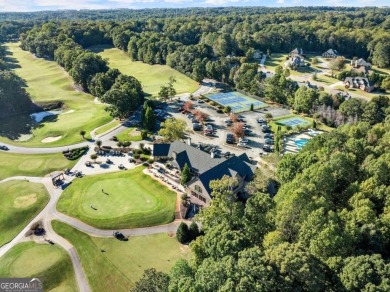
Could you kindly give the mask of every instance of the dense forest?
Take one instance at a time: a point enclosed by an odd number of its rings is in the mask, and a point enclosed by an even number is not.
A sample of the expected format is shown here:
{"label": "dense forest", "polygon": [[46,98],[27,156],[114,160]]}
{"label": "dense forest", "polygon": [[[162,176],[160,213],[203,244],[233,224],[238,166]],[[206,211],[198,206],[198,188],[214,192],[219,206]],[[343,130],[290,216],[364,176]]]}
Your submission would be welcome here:
{"label": "dense forest", "polygon": [[[343,126],[332,132],[315,137],[297,155],[291,154],[285,155],[278,166],[276,177],[268,176],[260,169],[251,187],[252,196],[244,203],[230,191],[234,185],[234,179],[227,178],[212,182],[213,200],[210,207],[203,209],[196,219],[201,224],[203,234],[189,244],[194,255],[190,261],[181,260],[176,263],[169,275],[148,269],[132,291],[390,291],[390,142],[390,105],[387,99],[385,122],[373,124],[362,122]],[[265,193],[267,182],[276,180],[280,187],[274,199]]]}
{"label": "dense forest", "polygon": [[[257,70],[258,60],[254,60],[255,51],[271,54],[277,52],[289,53],[294,47],[303,48],[304,52],[321,54],[330,48],[337,49],[343,56],[364,58],[380,67],[390,67],[390,9],[382,8],[347,9],[343,8],[320,8],[312,9],[299,7],[286,9],[244,8],[209,9],[151,10],[149,15],[143,10],[137,12],[124,10],[107,12],[99,11],[94,12],[89,16],[107,13],[113,17],[109,21],[103,17],[98,20],[76,20],[78,13],[74,13],[74,18],[63,20],[35,20],[36,24],[31,30],[19,33],[23,48],[30,51],[40,57],[54,58],[56,50],[64,50],[64,44],[71,40],[84,49],[94,45],[111,44],[128,53],[132,59],[151,64],[166,64],[199,82],[205,77],[212,78],[261,97],[267,97],[266,82],[262,73]],[[383,77],[375,73],[371,78],[378,88],[386,89],[390,83],[388,79],[384,84]],[[128,12],[127,20],[115,20],[114,14],[122,19],[122,14]]]}

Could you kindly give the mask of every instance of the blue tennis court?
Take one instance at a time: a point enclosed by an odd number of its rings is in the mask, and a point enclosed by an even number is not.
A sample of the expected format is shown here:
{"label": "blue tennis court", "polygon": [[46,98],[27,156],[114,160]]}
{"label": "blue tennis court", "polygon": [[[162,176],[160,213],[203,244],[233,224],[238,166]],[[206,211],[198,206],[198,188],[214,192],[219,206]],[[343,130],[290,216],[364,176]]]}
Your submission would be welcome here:
{"label": "blue tennis court", "polygon": [[228,92],[224,93],[217,93],[206,95],[207,98],[223,106],[230,106],[234,113],[240,112],[249,111],[252,104],[254,109],[257,109],[267,107],[267,104],[245,95],[238,92]]}
{"label": "blue tennis court", "polygon": [[297,117],[291,117],[293,118],[288,118],[275,121],[279,124],[283,124],[282,125],[294,127],[294,126],[303,125],[308,125],[309,123],[309,122],[301,118]]}

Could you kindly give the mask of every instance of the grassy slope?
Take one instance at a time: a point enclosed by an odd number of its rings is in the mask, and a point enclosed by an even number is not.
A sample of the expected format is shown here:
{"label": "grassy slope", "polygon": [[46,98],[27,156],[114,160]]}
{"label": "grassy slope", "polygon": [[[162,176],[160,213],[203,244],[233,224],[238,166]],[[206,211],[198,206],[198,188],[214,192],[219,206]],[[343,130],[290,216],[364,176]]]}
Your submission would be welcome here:
{"label": "grassy slope", "polygon": [[78,291],[71,261],[67,253],[62,248],[45,244],[38,244],[31,242],[25,242],[17,245],[2,257],[0,264],[0,278],[15,277],[37,277],[43,280],[44,290],[48,291],[52,289],[56,289],[56,291]]}
{"label": "grassy slope", "polygon": [[32,218],[42,210],[49,200],[49,195],[46,190],[46,189],[42,184],[32,183],[24,181],[9,181],[0,184],[0,246],[1,246],[8,242],[26,226]]}
{"label": "grassy slope", "polygon": [[63,170],[66,168],[72,168],[77,161],[70,161],[65,158],[62,153],[54,154],[36,154],[32,155],[22,154],[16,154],[12,153],[0,152],[0,180],[8,177],[17,176],[43,176],[53,171],[58,170]]}
{"label": "grassy slope", "polygon": [[134,135],[136,136],[128,135],[136,128],[132,127],[123,131],[119,134],[117,136],[118,140],[122,142],[128,141],[132,142],[133,141],[141,141],[142,139],[141,135]]}
{"label": "grassy slope", "polygon": [[119,69],[123,73],[127,75],[133,76],[141,82],[144,91],[148,94],[156,96],[160,89],[161,85],[167,84],[170,76],[175,76],[176,82],[174,86],[178,94],[181,93],[194,92],[199,86],[197,82],[177,71],[165,65],[151,65],[140,62],[141,61],[136,62],[132,61],[130,57],[124,52],[118,49],[105,46],[96,46],[88,49],[98,52],[104,58],[108,59],[110,67]]}
{"label": "grassy slope", "polygon": [[95,132],[96,135],[100,135],[105,133],[110,130],[120,125],[120,121],[116,119],[114,119],[109,123],[97,129]]}
{"label": "grassy slope", "polygon": [[[43,127],[33,130],[33,136],[29,141],[17,143],[26,146],[34,146],[49,147],[61,145],[68,145],[83,141],[79,133],[81,129],[85,130],[87,133],[86,137],[89,138],[89,134],[91,130],[112,120],[104,110],[105,105],[99,105],[95,104],[91,95],[84,93],[75,91],[71,77],[59,66],[55,62],[37,58],[30,53],[22,50],[17,43],[8,43],[6,45],[12,54],[11,57],[16,59],[20,68],[16,68],[14,72],[24,79],[27,85],[26,89],[29,93],[35,102],[54,102],[62,101],[65,103],[66,111],[74,110],[74,112],[59,115],[56,122],[50,122],[42,123]],[[40,143],[46,137],[63,135],[61,139],[55,142],[49,143]],[[0,138],[4,141],[11,142],[5,138]]]}
{"label": "grassy slope", "polygon": [[[108,229],[115,228],[129,228],[158,225],[171,222],[174,218],[174,214],[176,195],[171,191],[146,175],[142,173],[143,167],[138,167],[131,170],[117,173],[89,176],[82,179],[74,181],[71,186],[66,189],[61,198],[57,207],[59,211],[81,220],[95,227]],[[91,208],[91,203],[96,210]]]}
{"label": "grassy slope", "polygon": [[65,224],[54,221],[52,224],[55,231],[69,241],[76,249],[81,259],[82,265],[88,279],[90,285],[93,291],[128,291],[141,277],[145,269],[151,268],[155,268],[160,271],[168,272],[178,258],[184,258],[189,259],[190,255],[189,248],[178,243],[175,238],[170,238],[165,234],[132,237],[126,242],[122,242],[112,238],[97,238],[91,237]]}

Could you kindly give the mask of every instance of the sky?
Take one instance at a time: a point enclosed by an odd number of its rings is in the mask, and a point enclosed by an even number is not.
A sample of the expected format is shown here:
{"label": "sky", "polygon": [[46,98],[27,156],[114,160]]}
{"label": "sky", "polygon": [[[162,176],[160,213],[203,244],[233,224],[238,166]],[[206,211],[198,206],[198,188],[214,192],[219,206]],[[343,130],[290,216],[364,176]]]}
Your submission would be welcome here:
{"label": "sky", "polygon": [[128,8],[136,9],[147,8],[159,8],[163,7],[172,8],[197,7],[210,7],[233,6],[258,6],[279,7],[302,6],[383,6],[390,5],[390,0],[0,0],[0,11],[31,11],[52,10],[75,9],[105,9]]}

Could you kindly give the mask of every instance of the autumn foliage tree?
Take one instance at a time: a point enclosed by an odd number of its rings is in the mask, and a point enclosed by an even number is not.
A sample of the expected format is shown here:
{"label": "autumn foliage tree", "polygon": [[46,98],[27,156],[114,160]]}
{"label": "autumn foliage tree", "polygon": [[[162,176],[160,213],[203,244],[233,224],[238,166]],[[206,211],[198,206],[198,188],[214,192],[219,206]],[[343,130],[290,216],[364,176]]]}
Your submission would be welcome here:
{"label": "autumn foliage tree", "polygon": [[199,110],[195,110],[193,113],[196,119],[201,123],[202,123],[208,119],[209,118],[209,114],[206,113]]}
{"label": "autumn foliage tree", "polygon": [[183,108],[185,111],[190,112],[193,108],[193,103],[190,101],[188,101],[184,103]]}
{"label": "autumn foliage tree", "polygon": [[241,138],[245,136],[245,132],[243,127],[243,123],[236,123],[238,122],[234,123],[232,127],[231,128],[232,133],[238,138]]}

